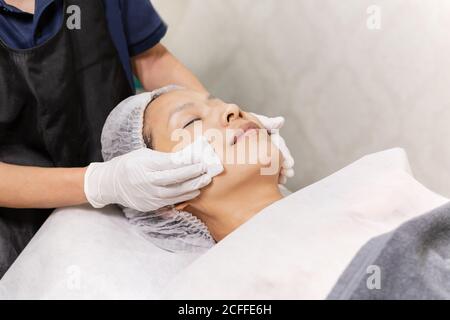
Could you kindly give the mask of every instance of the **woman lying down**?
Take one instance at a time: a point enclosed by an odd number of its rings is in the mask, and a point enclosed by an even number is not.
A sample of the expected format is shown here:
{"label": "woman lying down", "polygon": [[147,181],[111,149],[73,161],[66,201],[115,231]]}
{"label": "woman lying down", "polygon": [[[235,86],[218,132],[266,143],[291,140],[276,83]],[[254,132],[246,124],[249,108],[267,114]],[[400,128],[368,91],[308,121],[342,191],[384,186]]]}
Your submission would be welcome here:
{"label": "woman lying down", "polygon": [[[240,110],[236,105],[228,104],[200,93],[176,87],[169,87],[153,92],[133,97],[120,104],[111,114],[106,123],[102,137],[103,155],[106,160],[143,147],[147,147],[162,152],[177,155],[203,141],[215,156],[219,158],[220,171],[212,160],[204,170],[212,172],[213,181],[202,189],[198,197],[155,212],[143,213],[123,208],[130,222],[136,225],[157,245],[164,249],[172,251],[190,251],[208,248],[228,235],[265,208],[282,199],[278,185],[281,157],[275,135],[271,136],[253,116]],[[400,298],[421,299],[450,298],[450,274],[447,269],[450,252],[450,203],[409,221],[393,230],[394,224],[386,224],[386,233],[373,239],[360,249],[329,294],[329,299],[396,299]],[[368,282],[367,271],[376,266],[383,276],[381,285],[375,280],[373,284]],[[355,234],[355,239],[360,239],[361,233],[368,229],[366,220]],[[351,235],[341,242],[341,249],[345,249],[353,240]],[[320,279],[326,272],[326,267],[320,266]],[[337,218],[339,227],[343,221],[352,221],[351,216],[349,220]],[[324,248],[336,251],[333,247],[327,244]],[[375,222],[375,228],[382,228],[382,224]],[[404,200],[411,201],[408,195]],[[388,197],[386,203],[394,198]],[[400,215],[398,221],[403,221]]]}
{"label": "woman lying down", "polygon": [[220,163],[204,169],[215,171],[209,177],[215,176],[210,184],[202,189],[199,196],[191,200],[153,212],[145,213],[123,208],[125,214],[131,223],[137,225],[151,241],[162,248],[171,251],[194,251],[211,247],[216,242],[221,240],[264,208],[281,199],[282,195],[278,186],[282,157],[270,134],[254,116],[241,110],[237,105],[225,103],[204,93],[200,93],[175,86],[170,86],[158,90],[129,98],[116,107],[108,118],[104,127],[102,137],[103,157],[107,160],[145,146],[159,152],[180,154],[190,146],[203,143],[213,148],[216,157],[220,158]]}

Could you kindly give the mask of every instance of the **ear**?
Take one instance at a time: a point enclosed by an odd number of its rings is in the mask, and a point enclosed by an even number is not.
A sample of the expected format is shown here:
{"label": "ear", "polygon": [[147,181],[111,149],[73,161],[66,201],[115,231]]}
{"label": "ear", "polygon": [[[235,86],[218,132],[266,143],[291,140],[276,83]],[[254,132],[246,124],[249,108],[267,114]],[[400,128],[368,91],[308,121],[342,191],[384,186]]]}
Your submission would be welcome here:
{"label": "ear", "polygon": [[175,206],[175,209],[179,211],[183,211],[188,205],[189,207],[189,203],[187,202],[183,202],[178,204]]}

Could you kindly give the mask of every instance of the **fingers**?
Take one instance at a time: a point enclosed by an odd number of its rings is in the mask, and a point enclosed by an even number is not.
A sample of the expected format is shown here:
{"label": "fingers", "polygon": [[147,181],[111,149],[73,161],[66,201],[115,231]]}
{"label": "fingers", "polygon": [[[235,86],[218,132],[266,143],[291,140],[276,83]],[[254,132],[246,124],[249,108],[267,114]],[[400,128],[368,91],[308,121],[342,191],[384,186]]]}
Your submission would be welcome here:
{"label": "fingers", "polygon": [[200,195],[200,191],[198,190],[190,192],[189,192],[179,196],[175,199],[174,203],[181,203],[186,201],[191,200],[199,196]]}
{"label": "fingers", "polygon": [[286,144],[284,139],[278,134],[272,134],[271,139],[272,143],[279,149],[283,157],[283,165],[282,163],[283,168],[288,169],[292,169],[295,163],[293,158]]}
{"label": "fingers", "polygon": [[287,168],[282,168],[281,173],[281,175],[285,176],[287,178],[292,178],[294,175],[294,169],[290,168],[286,169]]}
{"label": "fingers", "polygon": [[142,149],[135,151],[135,154],[130,153],[129,158],[133,159],[149,171],[154,172],[158,171],[162,171],[186,167],[189,165],[201,163],[203,159],[194,157],[189,158],[180,156],[181,152],[171,153],[165,153],[149,149]]}
{"label": "fingers", "polygon": [[288,178],[289,178],[293,177],[295,173],[293,168],[295,163],[293,158],[286,144],[284,139],[278,134],[273,134],[271,137],[272,142],[280,151],[283,157],[282,169],[281,170],[279,179],[279,183],[282,184],[286,184]]}
{"label": "fingers", "polygon": [[270,118],[270,123],[268,123],[268,127],[265,127],[269,130],[280,129],[284,126],[285,120],[283,117],[276,117],[274,118]]}
{"label": "fingers", "polygon": [[287,182],[287,177],[283,175],[280,175],[279,178],[279,184],[285,185]]}
{"label": "fingers", "polygon": [[252,113],[252,115],[256,117],[267,130],[270,131],[277,129],[281,129],[285,123],[285,119],[282,117],[274,117],[272,118]]}
{"label": "fingers", "polygon": [[194,191],[197,191],[211,183],[212,179],[209,175],[203,173],[203,175],[193,179],[183,182],[183,183],[161,188],[158,193],[158,197],[159,196],[164,199],[172,198],[176,198],[176,202],[182,202],[182,198],[181,200],[180,197],[184,197],[185,195]]}
{"label": "fingers", "polygon": [[288,149],[287,150],[286,155],[282,156],[284,157],[283,165],[282,163],[283,168],[290,169],[292,169],[293,168],[295,163],[293,158],[290,153]]}
{"label": "fingers", "polygon": [[279,150],[282,152],[283,158],[284,159],[283,162],[282,167],[286,169],[293,169],[295,163],[293,158],[290,152],[285,143],[282,149]]}
{"label": "fingers", "polygon": [[179,184],[192,179],[198,177],[207,172],[207,166],[203,163],[196,163],[198,164],[188,165],[180,168],[172,169],[161,171],[153,172],[149,174],[151,178],[153,184],[159,186],[167,186],[172,185]]}

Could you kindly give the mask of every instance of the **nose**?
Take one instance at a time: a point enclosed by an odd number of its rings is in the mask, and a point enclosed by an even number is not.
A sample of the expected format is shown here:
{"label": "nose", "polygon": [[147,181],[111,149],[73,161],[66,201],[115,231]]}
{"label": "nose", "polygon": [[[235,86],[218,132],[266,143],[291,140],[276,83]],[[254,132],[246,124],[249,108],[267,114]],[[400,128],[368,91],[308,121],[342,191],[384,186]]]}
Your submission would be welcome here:
{"label": "nose", "polygon": [[237,105],[233,104],[228,104],[225,109],[222,116],[222,124],[225,126],[229,125],[231,122],[239,118],[240,116],[240,109]]}

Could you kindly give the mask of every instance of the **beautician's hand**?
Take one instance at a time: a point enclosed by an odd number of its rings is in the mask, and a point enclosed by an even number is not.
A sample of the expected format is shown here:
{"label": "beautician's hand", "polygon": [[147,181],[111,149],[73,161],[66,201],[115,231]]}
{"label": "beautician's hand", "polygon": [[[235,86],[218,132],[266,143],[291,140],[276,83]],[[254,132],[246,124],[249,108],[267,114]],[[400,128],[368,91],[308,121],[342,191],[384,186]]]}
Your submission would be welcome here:
{"label": "beautician's hand", "polygon": [[192,163],[175,163],[173,153],[163,153],[149,149],[140,149],[113,159],[107,162],[90,164],[85,175],[85,190],[86,198],[93,207],[100,208],[110,204],[117,204],[143,212],[156,210],[165,206],[183,202],[197,197],[200,193],[199,189],[204,187],[210,183],[213,178],[207,174],[207,167],[204,162],[192,160]]}
{"label": "beautician's hand", "polygon": [[284,184],[287,182],[287,178],[290,178],[294,176],[294,160],[284,140],[279,133],[279,129],[281,129],[285,122],[285,118],[281,117],[270,118],[265,116],[259,115],[252,113],[262,124],[267,130],[271,132],[271,136],[273,144],[279,149],[282,155],[284,160],[283,160],[281,172],[279,180],[279,184]]}

